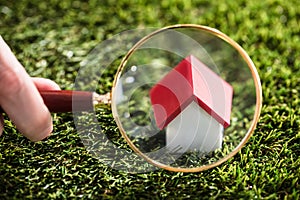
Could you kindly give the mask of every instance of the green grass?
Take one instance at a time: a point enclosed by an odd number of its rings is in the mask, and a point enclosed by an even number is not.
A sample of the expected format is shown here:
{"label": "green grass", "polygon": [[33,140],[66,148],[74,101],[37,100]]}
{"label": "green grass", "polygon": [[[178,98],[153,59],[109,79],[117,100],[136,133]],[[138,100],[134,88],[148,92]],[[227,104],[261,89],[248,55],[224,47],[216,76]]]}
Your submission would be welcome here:
{"label": "green grass", "polygon": [[[39,76],[53,79],[64,89],[72,89],[80,62],[97,44],[123,31],[139,27],[160,27],[181,23],[192,23],[205,25],[217,28],[237,41],[248,53],[256,65],[262,82],[264,102],[260,119],[255,132],[246,145],[237,155],[216,168],[198,173],[177,173],[160,170],[139,174],[130,174],[112,169],[91,156],[85,149],[75,128],[71,114],[53,114],[54,122],[54,132],[46,141],[33,143],[22,137],[6,117],[5,131],[0,138],[0,199],[17,199],[31,198],[36,199],[58,199],[74,197],[94,198],[141,199],[207,198],[234,199],[300,199],[300,193],[300,83],[300,6],[297,0],[235,1],[208,1],[156,0],[147,2],[140,0],[129,1],[123,0],[90,1],[52,0],[45,1],[27,0],[14,1],[0,0],[0,33],[10,45],[18,58],[32,76]],[[100,117],[106,122],[105,131],[112,137],[118,135],[116,126],[109,112],[103,112]],[[100,91],[109,91],[114,77],[106,76],[103,81]],[[123,139],[115,140],[123,145]],[[74,56],[68,56],[71,50]]]}

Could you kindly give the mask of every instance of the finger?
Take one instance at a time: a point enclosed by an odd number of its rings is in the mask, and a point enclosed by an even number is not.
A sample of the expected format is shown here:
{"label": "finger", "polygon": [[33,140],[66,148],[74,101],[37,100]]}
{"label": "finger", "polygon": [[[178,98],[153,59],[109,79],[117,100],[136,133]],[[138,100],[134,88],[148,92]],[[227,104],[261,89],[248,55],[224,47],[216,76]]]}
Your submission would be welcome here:
{"label": "finger", "polygon": [[60,88],[54,81],[44,78],[34,77],[30,78],[32,79],[35,85],[39,91],[52,90],[60,90]]}
{"label": "finger", "polygon": [[2,114],[0,114],[0,136],[1,136],[4,129],[4,122]]}
{"label": "finger", "polygon": [[21,133],[28,138],[33,141],[41,140],[49,135],[52,131],[52,121],[51,116],[31,78],[29,76],[13,54],[8,46],[0,35],[0,104],[2,108],[13,122]]}

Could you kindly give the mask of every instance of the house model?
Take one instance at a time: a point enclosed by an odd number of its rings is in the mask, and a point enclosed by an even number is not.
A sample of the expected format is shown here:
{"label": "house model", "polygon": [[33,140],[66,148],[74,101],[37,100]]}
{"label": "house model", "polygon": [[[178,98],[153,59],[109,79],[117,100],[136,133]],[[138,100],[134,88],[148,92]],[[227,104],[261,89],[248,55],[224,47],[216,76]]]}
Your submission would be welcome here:
{"label": "house model", "polygon": [[155,85],[150,91],[150,97],[155,120],[157,127],[161,130],[165,129],[166,133],[166,148],[172,152],[182,152],[195,151],[205,153],[210,152],[222,147],[223,133],[225,128],[230,125],[230,119],[233,90],[231,85],[224,80],[195,57],[192,54],[184,59]]}

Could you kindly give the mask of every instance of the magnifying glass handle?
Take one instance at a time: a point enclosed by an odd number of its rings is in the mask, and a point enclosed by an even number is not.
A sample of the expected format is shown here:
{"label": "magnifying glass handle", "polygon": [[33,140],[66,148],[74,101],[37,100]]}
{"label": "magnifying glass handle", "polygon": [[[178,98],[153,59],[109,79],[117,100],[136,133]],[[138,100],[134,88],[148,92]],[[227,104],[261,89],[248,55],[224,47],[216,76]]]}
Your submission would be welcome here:
{"label": "magnifying glass handle", "polygon": [[48,108],[50,112],[56,112],[54,113],[61,112],[84,111],[89,111],[93,110],[94,107],[93,102],[93,93],[91,92],[83,91],[61,90],[55,90],[53,91],[40,91],[40,93],[43,99],[45,104]]}
{"label": "magnifying glass handle", "polygon": [[[40,93],[43,99],[45,104],[48,108],[50,112],[56,113],[61,112],[67,112],[88,111],[92,111],[97,104],[109,104],[110,102],[110,93],[108,93],[104,95],[100,95],[94,92],[84,91],[62,90],[51,90],[47,91],[40,91]],[[0,106],[0,112],[3,112],[2,108]]]}

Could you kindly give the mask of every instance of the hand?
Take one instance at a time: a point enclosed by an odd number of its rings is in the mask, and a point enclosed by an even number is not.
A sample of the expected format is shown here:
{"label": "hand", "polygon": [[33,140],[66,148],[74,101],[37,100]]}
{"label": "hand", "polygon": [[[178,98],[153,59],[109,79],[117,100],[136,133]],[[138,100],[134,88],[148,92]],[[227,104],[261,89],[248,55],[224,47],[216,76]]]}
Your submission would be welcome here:
{"label": "hand", "polygon": [[[55,90],[59,89],[59,86],[51,80],[40,78],[31,78],[26,72],[22,65],[18,61],[10,49],[0,35],[0,105],[21,133],[29,139],[33,141],[39,141],[50,135],[53,129],[52,120],[51,116],[40,95],[38,90]],[[0,112],[0,136],[3,131],[3,118]]]}

